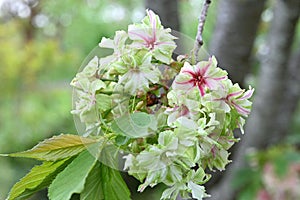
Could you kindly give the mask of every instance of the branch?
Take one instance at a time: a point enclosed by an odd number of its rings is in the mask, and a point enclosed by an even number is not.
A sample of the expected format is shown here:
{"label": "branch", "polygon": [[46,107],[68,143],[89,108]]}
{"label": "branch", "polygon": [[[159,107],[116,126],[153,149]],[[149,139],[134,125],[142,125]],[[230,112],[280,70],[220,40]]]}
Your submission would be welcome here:
{"label": "branch", "polygon": [[217,58],[218,64],[230,74],[230,78],[234,83],[238,82],[240,85],[245,87],[245,82],[244,82],[246,75],[250,73],[252,66],[253,47],[256,35],[261,18],[261,14],[265,9],[266,0],[242,0],[244,1],[236,0],[224,0],[218,2],[218,8],[215,26],[212,36],[211,36],[209,52]]}
{"label": "branch", "polygon": [[194,46],[192,53],[192,62],[196,61],[197,63],[198,59],[198,55],[199,51],[202,46],[204,42],[203,41],[203,37],[202,35],[208,11],[209,5],[210,7],[211,0],[205,0],[204,3],[204,5],[202,9],[201,14],[199,18],[199,20],[198,29]]}

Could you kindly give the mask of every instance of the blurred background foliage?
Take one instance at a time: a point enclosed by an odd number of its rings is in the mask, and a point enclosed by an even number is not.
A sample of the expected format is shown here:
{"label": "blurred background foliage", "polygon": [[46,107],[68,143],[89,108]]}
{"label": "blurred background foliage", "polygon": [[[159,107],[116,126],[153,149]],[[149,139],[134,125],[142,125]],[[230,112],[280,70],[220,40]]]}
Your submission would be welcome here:
{"label": "blurred background foliage", "polygon": [[[30,148],[40,141],[53,135],[63,133],[77,133],[70,112],[72,106],[71,97],[72,92],[69,84],[84,59],[99,42],[102,36],[112,37],[115,30],[126,29],[129,23],[141,20],[145,14],[145,3],[140,0],[63,0],[40,1],[36,0],[0,0],[0,99],[0,152],[4,153],[20,151]],[[299,162],[300,124],[300,109],[298,108],[289,137],[280,144],[265,151],[252,153],[249,159],[251,168],[243,169],[233,184],[238,186],[245,185],[238,199],[254,199],[260,191],[264,191],[265,184],[263,175],[265,167],[268,163],[273,163],[275,168],[290,169],[284,166]],[[30,169],[35,162],[25,159],[0,158],[0,200],[4,199],[12,185]],[[181,24],[181,32],[193,38],[197,30],[198,18],[202,5],[203,0],[180,0],[178,5]],[[266,54],[265,48],[266,44],[266,33],[273,16],[271,8],[272,1],[267,6],[262,15],[262,21],[260,25],[254,48],[254,67],[252,71],[256,72],[259,67],[258,60]],[[204,36],[205,46],[209,45],[218,13],[217,6],[219,1],[213,1],[205,27]],[[250,84],[255,85],[257,72],[246,78]],[[300,29],[298,25],[297,38],[295,43],[299,44],[300,38]],[[274,170],[279,176],[286,171]],[[252,179],[248,179],[250,173]]]}

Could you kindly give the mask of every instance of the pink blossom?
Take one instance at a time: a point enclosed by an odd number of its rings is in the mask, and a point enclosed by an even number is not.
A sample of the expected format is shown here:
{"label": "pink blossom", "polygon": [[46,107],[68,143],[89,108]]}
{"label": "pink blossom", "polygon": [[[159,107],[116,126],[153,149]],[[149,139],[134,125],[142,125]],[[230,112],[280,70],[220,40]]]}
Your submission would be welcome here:
{"label": "pink blossom", "polygon": [[240,114],[244,116],[248,116],[250,113],[252,103],[249,100],[253,94],[254,90],[250,85],[249,90],[245,91],[245,90],[240,88],[240,87],[237,83],[233,85],[231,81],[228,78],[226,81],[222,82],[222,87],[223,89],[218,92],[213,93],[213,96],[217,97],[213,100],[215,101],[219,101],[221,103],[220,106],[225,112],[230,112],[231,108],[233,108]]}
{"label": "pink blossom", "polygon": [[256,199],[257,200],[271,200],[272,199],[269,194],[265,189],[261,189],[258,193]]}
{"label": "pink blossom", "polygon": [[240,114],[246,116],[250,114],[250,102],[247,100],[253,95],[254,89],[252,88],[251,87],[248,91],[244,92],[244,90],[242,90],[230,93],[224,99],[227,104],[234,107],[237,111]]}
{"label": "pink blossom", "polygon": [[[154,47],[154,46],[158,45],[156,33],[157,27],[160,23],[161,22],[157,22],[157,19],[153,11],[149,10],[147,10],[147,15],[149,18],[150,24],[149,24],[151,28],[148,32],[141,30],[138,31],[134,29],[130,29],[129,32],[130,37],[134,39],[140,39],[144,41],[143,44],[146,47],[152,50]],[[135,36],[137,37],[134,37]]]}
{"label": "pink blossom", "polygon": [[[288,166],[288,169],[285,175],[286,176],[281,177],[276,174],[276,171],[274,165],[269,162],[265,164],[263,174],[263,180],[264,188],[268,193],[270,197],[270,198],[266,200],[273,199],[299,199],[300,195],[299,189],[300,181],[298,174],[299,174],[300,170],[300,164],[298,163],[293,163]],[[265,200],[261,198],[257,200]]]}
{"label": "pink blossom", "polygon": [[169,115],[168,120],[168,124],[170,124],[176,121],[178,118],[183,117],[191,117],[192,113],[191,115],[190,110],[184,105],[180,105],[182,106],[175,106],[174,108],[170,108],[166,110],[166,113]]}
{"label": "pink blossom", "polygon": [[227,73],[219,68],[217,68],[217,62],[215,58],[216,57],[211,57],[208,61],[204,61],[200,62],[195,65],[191,65],[187,62],[186,62],[181,70],[180,74],[177,76],[174,82],[174,89],[189,90],[195,87],[199,89],[201,96],[204,96],[205,92],[205,88],[209,88],[211,90],[215,90],[220,86],[220,82],[221,80],[225,80],[227,77]]}
{"label": "pink blossom", "polygon": [[173,40],[177,38],[170,34],[171,29],[164,29],[162,25],[158,16],[151,10],[147,10],[147,15],[142,22],[142,24],[137,24],[129,25],[128,30],[128,36],[133,42],[130,46],[137,48],[146,48],[152,53],[153,57],[162,62],[166,63],[170,63],[170,59],[173,51],[177,46]]}

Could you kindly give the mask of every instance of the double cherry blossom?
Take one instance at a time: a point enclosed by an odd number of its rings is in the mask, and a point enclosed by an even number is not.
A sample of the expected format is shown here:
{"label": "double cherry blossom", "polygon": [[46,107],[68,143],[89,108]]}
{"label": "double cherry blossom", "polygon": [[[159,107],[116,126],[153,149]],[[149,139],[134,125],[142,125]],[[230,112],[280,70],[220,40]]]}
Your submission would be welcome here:
{"label": "double cherry blossom", "polygon": [[188,91],[193,88],[196,87],[198,88],[201,95],[202,96],[206,95],[205,94],[205,89],[207,88],[211,90],[216,90],[220,85],[220,81],[223,80],[227,79],[227,72],[218,68],[217,67],[217,62],[215,57],[212,57],[207,61],[198,62],[195,66],[190,64],[191,63],[185,62],[183,67],[180,72],[180,73],[176,78],[174,82],[173,87],[175,89],[184,90]]}
{"label": "double cherry blossom", "polygon": [[176,46],[175,41],[173,40],[177,38],[170,34],[171,30],[170,28],[165,29],[161,24],[159,17],[151,10],[147,10],[147,17],[141,22],[143,23],[128,25],[128,36],[133,42],[130,47],[141,49],[145,49],[149,50],[152,54],[154,58],[164,63],[170,64],[171,60],[172,53]]}

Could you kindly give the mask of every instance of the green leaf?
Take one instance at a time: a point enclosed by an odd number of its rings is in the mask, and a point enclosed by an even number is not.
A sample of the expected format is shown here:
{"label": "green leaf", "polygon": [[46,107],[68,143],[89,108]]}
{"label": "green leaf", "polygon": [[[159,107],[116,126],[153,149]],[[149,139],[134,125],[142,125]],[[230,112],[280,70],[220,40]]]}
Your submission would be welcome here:
{"label": "green leaf", "polygon": [[262,173],[260,170],[249,168],[243,168],[239,170],[238,170],[236,174],[234,176],[233,183],[232,181],[231,186],[235,189],[247,188],[249,185],[253,185],[257,183],[255,182],[259,182],[261,181]]}
{"label": "green leaf", "polygon": [[277,156],[275,157],[273,161],[273,162],[275,169],[276,174],[281,178],[283,178],[286,174],[288,171],[289,166],[293,163],[295,163],[299,162],[300,158],[299,155],[300,157],[299,153],[291,151],[287,151],[283,153],[281,154],[283,155]]}
{"label": "green leaf", "polygon": [[54,180],[50,186],[49,189],[48,195],[50,200],[69,200],[74,193],[80,193],[84,188],[85,181],[88,175],[95,164],[97,160],[94,156],[91,155],[89,151],[84,151],[76,157],[71,164],[68,165]]}
{"label": "green leaf", "polygon": [[84,189],[81,193],[80,200],[104,200],[108,199],[119,200],[130,200],[130,192],[119,171],[113,169],[99,162],[97,162],[94,167],[89,174],[86,180]]}
{"label": "green leaf", "polygon": [[153,130],[157,130],[157,122],[155,119],[154,115],[150,115],[146,113],[142,112],[135,112],[137,113],[128,114],[124,115],[117,119],[113,122],[111,127],[114,132],[118,134],[121,134],[127,136],[131,138],[137,138],[144,137],[149,135],[149,128]]}
{"label": "green leaf", "polygon": [[55,161],[76,155],[86,149],[86,145],[90,145],[98,142],[99,140],[88,138],[82,137],[77,135],[65,134],[60,134],[62,135],[51,137],[53,138],[47,139],[37,145],[31,149],[30,150],[17,153],[8,154],[8,156],[15,157],[21,157],[32,158],[45,161]]}
{"label": "green leaf", "polygon": [[102,148],[101,154],[99,158],[100,161],[104,164],[114,169],[118,169],[120,167],[119,165],[120,151],[119,147],[114,146],[116,145],[109,144]]}
{"label": "green leaf", "polygon": [[122,135],[117,135],[115,139],[115,141],[116,145],[121,146],[127,144],[130,139],[129,137]]}
{"label": "green leaf", "polygon": [[119,171],[113,169],[105,165],[102,165],[101,168],[102,181],[104,198],[106,200],[106,199],[111,200],[131,200],[130,196],[130,192]]}
{"label": "green leaf", "polygon": [[40,190],[45,188],[49,185],[59,172],[61,172],[72,160],[72,158],[68,158],[66,159],[54,162],[45,162],[41,165],[33,167],[31,171],[18,182],[13,186],[8,197],[7,196],[7,200],[14,200],[16,199],[21,200],[26,199],[34,193]]}
{"label": "green leaf", "polygon": [[257,199],[257,195],[258,191],[262,188],[262,186],[259,181],[259,180],[253,183],[249,184],[240,190],[240,191],[238,195],[237,199],[242,200],[250,200]]}
{"label": "green leaf", "polygon": [[99,162],[97,162],[94,167],[90,172],[86,180],[84,188],[80,195],[80,200],[102,200],[104,199],[103,188],[101,177],[101,168],[102,164]]}

